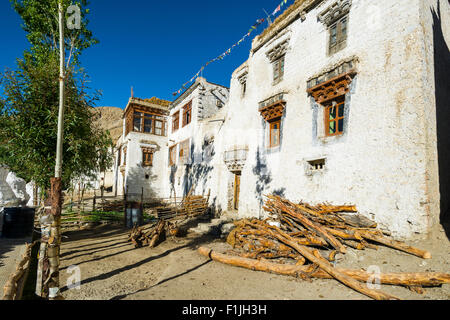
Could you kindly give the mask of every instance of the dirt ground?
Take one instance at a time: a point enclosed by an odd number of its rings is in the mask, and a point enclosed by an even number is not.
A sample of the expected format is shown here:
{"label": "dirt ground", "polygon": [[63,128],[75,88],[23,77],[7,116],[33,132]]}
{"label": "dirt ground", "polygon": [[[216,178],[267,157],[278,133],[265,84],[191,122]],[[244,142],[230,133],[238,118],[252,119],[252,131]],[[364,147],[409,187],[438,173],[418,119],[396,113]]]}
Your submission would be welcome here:
{"label": "dirt ground", "polygon": [[[198,254],[195,250],[201,245],[223,252],[231,248],[223,240],[190,234],[185,238],[169,239],[155,248],[145,248],[135,249],[133,245],[127,241],[128,230],[115,226],[101,226],[89,230],[64,232],[61,256],[61,286],[65,285],[68,279],[76,273],[68,274],[68,267],[75,265],[80,268],[81,282],[80,289],[61,289],[66,300],[256,300],[364,300],[368,298],[334,280],[313,279],[309,281],[230,266],[212,261]],[[337,255],[337,267],[356,269],[369,267],[375,265],[383,272],[450,272],[450,243],[443,230],[437,230],[431,240],[408,243],[430,251],[434,257],[429,261],[384,247],[374,250],[357,251],[352,249],[345,255]],[[403,299],[412,300],[450,300],[450,285],[447,284],[437,288],[426,288],[425,294],[421,295],[402,287],[382,286],[382,290]]]}

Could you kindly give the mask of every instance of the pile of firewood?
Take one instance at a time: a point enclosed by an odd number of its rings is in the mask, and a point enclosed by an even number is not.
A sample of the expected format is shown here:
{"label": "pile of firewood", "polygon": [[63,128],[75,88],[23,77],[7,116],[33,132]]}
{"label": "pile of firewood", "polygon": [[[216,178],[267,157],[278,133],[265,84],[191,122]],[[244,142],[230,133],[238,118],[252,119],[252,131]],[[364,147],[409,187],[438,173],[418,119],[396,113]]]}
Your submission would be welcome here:
{"label": "pile of firewood", "polygon": [[[312,206],[305,203],[296,204],[277,196],[267,196],[264,208],[271,217],[263,221],[257,219],[249,220],[243,220],[235,222],[236,227],[228,236],[227,241],[234,249],[230,255],[219,254],[205,248],[200,248],[199,253],[221,262],[254,270],[267,271],[287,275],[292,275],[304,278],[316,277],[321,278],[333,278],[365,295],[375,299],[398,299],[378,290],[371,289],[365,284],[359,283],[368,281],[373,275],[361,270],[348,270],[336,268],[334,262],[337,253],[345,254],[349,247],[359,250],[363,250],[367,248],[376,250],[380,244],[426,259],[431,259],[431,253],[415,248],[386,236],[384,232],[378,229],[376,223],[358,214],[355,206],[336,206],[324,205]],[[380,275],[380,283],[405,286],[417,292],[421,292],[422,286],[438,286],[444,283],[450,283],[450,275],[439,273],[398,273]]]}
{"label": "pile of firewood", "polygon": [[138,248],[146,246],[153,248],[163,241],[164,241],[167,235],[174,237],[180,234],[180,225],[188,220],[207,213],[208,209],[209,193],[207,198],[200,196],[192,196],[188,195],[181,203],[180,206],[175,207],[171,206],[157,208],[159,222],[150,226],[136,227],[131,230],[128,241],[130,241]]}
{"label": "pile of firewood", "polygon": [[164,220],[159,220],[157,224],[153,225],[149,228],[141,227],[137,227],[133,228],[129,236],[128,240],[132,242],[136,248],[147,246],[153,248],[163,241],[165,240],[166,232],[168,228],[168,223]]}
{"label": "pile of firewood", "polygon": [[162,206],[155,208],[158,218],[168,219],[175,218],[191,218],[199,216],[204,214],[208,211],[209,193],[207,197],[201,196],[188,196],[183,199],[184,200],[177,204],[169,204]]}

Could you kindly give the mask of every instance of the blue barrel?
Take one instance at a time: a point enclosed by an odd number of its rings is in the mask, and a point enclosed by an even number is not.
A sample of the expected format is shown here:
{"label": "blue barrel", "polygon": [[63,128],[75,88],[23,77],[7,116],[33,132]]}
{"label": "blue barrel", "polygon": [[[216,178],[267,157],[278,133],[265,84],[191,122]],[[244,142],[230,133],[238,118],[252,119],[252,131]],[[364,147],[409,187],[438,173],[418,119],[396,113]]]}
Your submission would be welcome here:
{"label": "blue barrel", "polygon": [[5,238],[17,239],[22,238],[26,238],[32,236],[34,227],[35,209],[33,208],[27,208],[16,207],[12,208],[4,208],[4,215],[2,235]]}

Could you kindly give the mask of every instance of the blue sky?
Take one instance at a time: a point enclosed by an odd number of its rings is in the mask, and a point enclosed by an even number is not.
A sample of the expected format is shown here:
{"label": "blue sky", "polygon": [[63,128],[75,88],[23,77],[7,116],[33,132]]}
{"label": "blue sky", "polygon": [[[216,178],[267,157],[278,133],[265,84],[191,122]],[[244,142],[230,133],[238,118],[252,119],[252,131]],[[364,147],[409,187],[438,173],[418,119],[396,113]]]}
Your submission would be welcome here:
{"label": "blue sky", "polygon": [[[130,96],[131,86],[133,86],[135,97],[148,98],[155,96],[164,99],[173,100],[172,92],[176,91],[198,71],[203,64],[221,54],[241,38],[258,19],[266,17],[263,9],[271,13],[282,0],[232,0],[222,1],[200,0],[183,1],[179,0],[126,0],[91,0],[89,17],[90,23],[89,27],[100,42],[84,52],[81,60],[92,81],[91,86],[104,92],[97,106],[112,106],[124,108]],[[3,45],[0,51],[0,70],[15,67],[15,61],[28,46],[24,32],[21,28],[21,19],[13,10],[8,0],[2,0],[0,4],[0,27]],[[229,86],[232,72],[248,58],[252,39],[268,25],[265,21],[258,29],[228,56],[224,60],[213,63],[204,70],[203,76],[212,82]],[[289,0],[287,5],[293,4],[293,0]]]}

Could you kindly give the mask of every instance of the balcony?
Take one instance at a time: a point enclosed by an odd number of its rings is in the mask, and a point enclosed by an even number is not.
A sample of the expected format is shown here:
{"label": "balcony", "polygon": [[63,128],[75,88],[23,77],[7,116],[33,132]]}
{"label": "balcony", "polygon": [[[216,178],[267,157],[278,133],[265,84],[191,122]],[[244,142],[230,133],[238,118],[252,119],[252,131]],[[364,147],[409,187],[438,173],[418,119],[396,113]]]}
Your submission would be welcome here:
{"label": "balcony", "polygon": [[245,165],[248,155],[248,148],[247,146],[245,147],[236,147],[231,150],[227,151],[224,152],[224,161],[230,171],[233,172],[242,171],[242,170]]}

